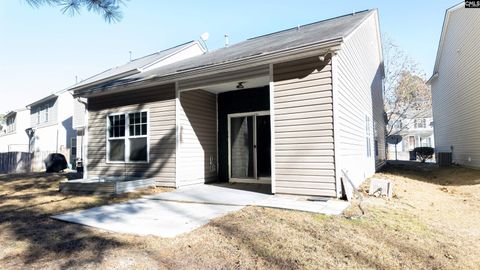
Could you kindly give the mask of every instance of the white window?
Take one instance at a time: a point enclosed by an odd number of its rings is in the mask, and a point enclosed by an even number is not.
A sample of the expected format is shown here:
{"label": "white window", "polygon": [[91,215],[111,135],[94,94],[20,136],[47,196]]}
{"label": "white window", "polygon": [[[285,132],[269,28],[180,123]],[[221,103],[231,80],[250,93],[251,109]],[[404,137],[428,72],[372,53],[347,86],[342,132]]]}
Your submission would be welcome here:
{"label": "white window", "polygon": [[45,117],[44,122],[48,122],[49,120],[49,106],[47,105],[45,105],[44,109]]}
{"label": "white window", "polygon": [[409,150],[413,150],[416,147],[415,138],[414,136],[409,136],[408,139]]}
{"label": "white window", "polygon": [[431,147],[431,138],[429,137],[424,138],[420,137],[420,145],[423,147]]}
{"label": "white window", "polygon": [[7,118],[6,123],[7,126],[6,131],[8,133],[14,132],[16,129],[15,119],[15,115],[13,116],[11,116]]}
{"label": "white window", "polygon": [[40,124],[41,119],[40,114],[41,114],[41,110],[40,107],[38,107],[36,112],[37,124]]}
{"label": "white window", "polygon": [[367,157],[371,157],[372,154],[371,147],[372,134],[371,129],[371,120],[369,116],[366,116],[366,143]]}
{"label": "white window", "polygon": [[51,114],[50,116],[51,109],[50,111],[51,105],[52,104],[46,104],[44,105],[38,106],[35,110],[35,118],[36,124],[40,124],[49,122]]}
{"label": "white window", "polygon": [[113,114],[108,116],[107,122],[108,126],[107,131],[107,162],[148,162],[149,151],[148,144],[148,114],[145,110],[141,112],[133,112],[122,114]]}
{"label": "white window", "polygon": [[415,128],[426,128],[426,119],[422,118],[420,119],[415,119]]}
{"label": "white window", "polygon": [[72,137],[71,140],[71,155],[76,157],[77,153],[77,139],[74,137]]}

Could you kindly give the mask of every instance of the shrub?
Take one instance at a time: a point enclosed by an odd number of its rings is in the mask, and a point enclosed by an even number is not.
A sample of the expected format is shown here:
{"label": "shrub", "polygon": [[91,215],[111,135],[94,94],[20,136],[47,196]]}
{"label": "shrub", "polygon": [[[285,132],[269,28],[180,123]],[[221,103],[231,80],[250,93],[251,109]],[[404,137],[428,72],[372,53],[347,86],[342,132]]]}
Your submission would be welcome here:
{"label": "shrub", "polygon": [[433,156],[434,152],[434,148],[430,147],[415,147],[413,151],[415,152],[418,159],[424,164],[427,159],[431,159]]}

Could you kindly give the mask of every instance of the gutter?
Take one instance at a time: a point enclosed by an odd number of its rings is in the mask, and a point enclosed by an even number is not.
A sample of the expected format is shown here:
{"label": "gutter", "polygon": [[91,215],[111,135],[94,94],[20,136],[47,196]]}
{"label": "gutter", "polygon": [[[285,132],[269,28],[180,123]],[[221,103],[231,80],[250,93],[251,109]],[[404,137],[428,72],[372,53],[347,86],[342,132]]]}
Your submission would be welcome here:
{"label": "gutter", "polygon": [[431,85],[432,82],[437,79],[439,75],[438,72],[436,72],[427,80],[426,84],[429,85]]}
{"label": "gutter", "polygon": [[229,72],[262,64],[276,64],[294,58],[299,58],[317,55],[329,51],[331,52],[340,50],[340,46],[344,38],[334,38],[336,39],[326,40],[320,42],[316,42],[293,48],[289,48],[269,53],[251,56],[222,63],[218,63],[203,67],[197,67],[163,75],[154,75],[132,82],[128,82],[114,86],[97,88],[86,90],[77,89],[74,93],[74,97],[86,97],[108,91],[123,90],[129,90],[139,86],[148,84],[151,86],[172,83],[180,79],[189,79],[207,75],[219,72]]}
{"label": "gutter", "polygon": [[34,102],[30,104],[26,105],[26,107],[27,109],[31,109],[31,107],[42,103],[55,98],[59,96],[56,94],[52,94],[48,96]]}
{"label": "gutter", "polygon": [[7,115],[6,113],[4,117],[7,118],[10,116],[11,116],[17,113],[16,111],[11,111],[7,113]]}
{"label": "gutter", "polygon": [[130,76],[137,74],[141,72],[138,68],[134,68],[136,69],[129,70],[122,73],[118,74],[108,77],[92,82],[86,84],[82,84],[77,86],[75,86],[69,89],[69,91],[77,91],[93,86],[106,82],[117,79],[125,77]]}

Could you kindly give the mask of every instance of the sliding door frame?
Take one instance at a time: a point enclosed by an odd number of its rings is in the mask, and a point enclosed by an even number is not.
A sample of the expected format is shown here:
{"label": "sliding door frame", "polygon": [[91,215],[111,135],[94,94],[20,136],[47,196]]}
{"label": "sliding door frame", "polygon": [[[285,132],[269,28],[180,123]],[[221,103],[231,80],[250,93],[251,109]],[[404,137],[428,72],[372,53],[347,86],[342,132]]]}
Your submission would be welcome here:
{"label": "sliding door frame", "polygon": [[[228,114],[228,170],[229,182],[244,183],[269,184],[271,184],[271,178],[263,177],[259,180],[257,173],[258,170],[257,165],[258,165],[257,158],[257,128],[256,117],[261,116],[270,115],[270,110],[264,111],[256,111],[252,112],[236,113]],[[253,156],[253,162],[254,178],[232,178],[231,149],[231,119],[241,117],[247,117],[249,116],[253,116],[253,141],[254,145],[253,150],[254,151]]]}

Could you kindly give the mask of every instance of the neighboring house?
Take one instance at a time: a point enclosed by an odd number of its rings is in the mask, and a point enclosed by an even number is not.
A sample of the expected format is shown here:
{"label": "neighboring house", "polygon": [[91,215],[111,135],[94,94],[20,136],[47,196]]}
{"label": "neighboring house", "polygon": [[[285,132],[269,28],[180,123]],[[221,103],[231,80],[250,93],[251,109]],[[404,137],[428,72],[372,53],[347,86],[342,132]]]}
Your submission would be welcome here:
{"label": "neighboring house", "polygon": [[40,160],[50,153],[60,153],[65,156],[70,165],[74,167],[74,163],[76,156],[76,131],[72,128],[73,110],[73,96],[66,90],[62,90],[27,105],[30,113],[30,125],[31,129],[29,131],[31,135],[30,148]]}
{"label": "neighboring house", "polygon": [[357,187],[385,163],[385,150],[382,89],[383,63],[377,10],[368,10],[261,36],[181,61],[119,79],[103,80],[74,88],[74,95],[88,100],[88,118],[85,139],[88,143],[85,178],[124,177],[154,178],[159,186],[180,187],[209,182],[235,182],[271,184],[271,193],[329,197],[341,197],[343,192],[351,196],[353,186]]}
{"label": "neighboring house", "polygon": [[[122,78],[150,70],[195,56],[203,54],[205,50],[199,42],[195,41],[191,41],[174,47],[151,54],[131,61],[124,65],[106,70],[79,83],[70,88],[69,91],[72,91],[78,88],[88,87],[90,85],[96,85],[100,83]],[[87,111],[86,109],[87,99],[83,98],[78,98],[74,100],[73,128],[77,131],[76,147],[77,151],[76,158],[80,161],[84,159],[84,154],[86,151],[86,141],[84,137],[86,124],[85,118]]]}
{"label": "neighboring house", "polygon": [[5,123],[0,133],[0,152],[29,152],[29,140],[27,135],[26,130],[30,126],[29,117],[29,113],[27,109],[24,108],[16,110],[10,112],[5,115]]}
{"label": "neighboring house", "polygon": [[480,143],[479,139],[480,125],[480,73],[480,55],[478,51],[480,39],[480,13],[477,9],[465,8],[463,2],[446,11],[444,22],[439,44],[433,75],[428,81],[431,85],[434,129],[436,152],[452,152],[453,162],[467,166],[480,167]]}
{"label": "neighboring house", "polygon": [[391,133],[393,135],[402,135],[402,140],[395,149],[395,144],[388,144],[388,158],[393,160],[396,156],[394,151],[397,151],[397,156],[398,160],[410,160],[410,151],[417,147],[434,147],[433,124],[433,119],[430,111],[421,114],[408,117],[396,123]]}

